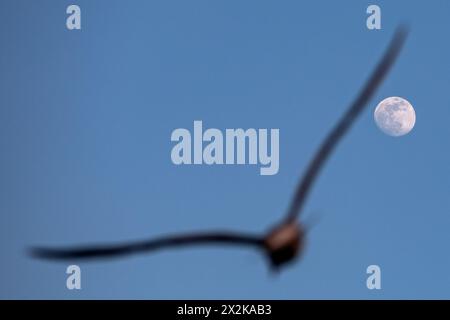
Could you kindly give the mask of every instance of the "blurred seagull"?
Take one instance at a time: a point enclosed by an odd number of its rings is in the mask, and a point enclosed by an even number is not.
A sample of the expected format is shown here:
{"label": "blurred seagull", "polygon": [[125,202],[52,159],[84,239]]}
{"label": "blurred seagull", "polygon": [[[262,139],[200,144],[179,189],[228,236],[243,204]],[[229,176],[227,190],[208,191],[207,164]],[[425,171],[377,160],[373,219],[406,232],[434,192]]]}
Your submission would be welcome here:
{"label": "blurred seagull", "polygon": [[396,32],[387,50],[363,89],[334,128],[330,132],[311,161],[294,194],[293,199],[285,219],[267,232],[262,234],[249,234],[241,232],[219,231],[198,232],[187,234],[178,234],[165,236],[144,241],[113,245],[101,246],[55,248],[33,248],[31,252],[32,256],[45,259],[56,260],[92,259],[124,256],[141,253],[145,253],[163,249],[200,245],[215,245],[246,246],[255,248],[262,251],[268,259],[270,267],[275,270],[284,265],[294,261],[303,251],[307,229],[304,224],[297,221],[313,183],[324,164],[338,143],[366,106],[394,63],[403,45],[407,35],[407,29],[401,26]]}

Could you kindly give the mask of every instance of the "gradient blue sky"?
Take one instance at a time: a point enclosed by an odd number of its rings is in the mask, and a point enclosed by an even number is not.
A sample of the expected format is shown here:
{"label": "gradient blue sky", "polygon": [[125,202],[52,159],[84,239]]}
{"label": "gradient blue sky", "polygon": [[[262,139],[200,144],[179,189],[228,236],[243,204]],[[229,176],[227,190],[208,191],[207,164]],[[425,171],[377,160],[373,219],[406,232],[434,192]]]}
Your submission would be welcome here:
{"label": "gradient blue sky", "polygon": [[[151,299],[173,298],[296,299],[321,298],[450,298],[450,231],[450,92],[450,1],[137,1],[35,1],[1,0],[0,5],[0,197],[0,298],[128,298]],[[339,146],[319,178],[304,209],[304,216],[319,215],[321,221],[308,236],[308,245],[302,260],[275,276],[268,271],[265,261],[257,252],[231,248],[195,248],[94,263],[82,263],[82,291],[68,291],[65,286],[67,264],[29,259],[24,250],[31,245],[58,245],[140,239],[180,231],[224,228],[263,232],[286,211],[297,181],[322,139],[354,97],[382,54],[396,26],[405,20],[413,29],[399,60],[367,110]],[[205,127],[228,128],[280,128],[280,172],[274,176],[260,176],[257,166],[174,166],[170,159],[170,134],[175,128],[192,127],[194,120],[203,120]],[[409,135],[396,139],[385,135],[375,126],[372,113],[377,103],[388,96],[404,96],[416,107],[417,125]],[[67,31],[65,9],[71,2],[82,6],[82,31]],[[369,291],[366,287],[366,267],[374,263],[382,268],[382,291]],[[366,8],[371,3],[382,7],[382,31],[366,30]]]}

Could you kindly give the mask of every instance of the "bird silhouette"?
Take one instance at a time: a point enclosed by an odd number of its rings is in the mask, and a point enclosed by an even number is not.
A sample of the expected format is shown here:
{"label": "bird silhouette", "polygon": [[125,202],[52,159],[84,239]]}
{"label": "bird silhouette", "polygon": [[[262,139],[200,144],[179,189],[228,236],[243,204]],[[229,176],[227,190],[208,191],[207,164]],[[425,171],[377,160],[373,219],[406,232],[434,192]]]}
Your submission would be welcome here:
{"label": "bird silhouette", "polygon": [[339,121],[326,137],[307,168],[295,191],[294,196],[288,211],[286,217],[267,232],[260,234],[253,234],[241,232],[219,231],[198,232],[183,234],[176,234],[148,240],[113,245],[55,248],[39,247],[31,249],[31,255],[38,258],[54,260],[96,259],[117,257],[172,248],[200,245],[214,245],[247,246],[260,250],[265,254],[272,269],[277,270],[282,266],[292,262],[301,255],[303,251],[307,229],[303,223],[297,221],[311,188],[321,169],[338,143],[346,133],[367,105],[369,101],[388,73],[402,48],[408,33],[406,27],[399,27],[385,53],[369,79],[359,94]]}

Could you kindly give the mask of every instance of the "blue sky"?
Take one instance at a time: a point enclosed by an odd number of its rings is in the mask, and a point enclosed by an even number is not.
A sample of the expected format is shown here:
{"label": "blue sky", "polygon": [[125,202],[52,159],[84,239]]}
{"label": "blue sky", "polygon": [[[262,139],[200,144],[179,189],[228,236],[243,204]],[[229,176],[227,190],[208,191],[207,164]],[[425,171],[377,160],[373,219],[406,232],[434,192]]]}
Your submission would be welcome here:
{"label": "blue sky", "polygon": [[[5,0],[0,2],[0,149],[0,197],[0,298],[40,298],[235,299],[267,299],[356,298],[373,299],[450,298],[450,259],[447,248],[450,238],[450,154],[448,146],[450,134],[450,81],[449,2],[434,0],[426,3],[406,1],[110,1],[35,1]],[[396,26],[405,21],[411,25],[411,34],[399,60],[365,112],[339,146],[316,182],[301,217],[320,216],[319,224],[310,232],[304,257],[277,276],[270,273],[262,256],[252,250],[229,248],[195,248],[93,263],[79,262],[82,272],[82,291],[68,291],[65,285],[67,264],[29,259],[24,250],[34,244],[56,245],[133,240],[182,231],[225,228],[262,233],[284,215],[299,177],[323,138],[355,96],[387,46]],[[276,176],[261,176],[257,166],[174,166],[170,160],[171,132],[177,128],[192,128],[193,120],[201,120],[207,128],[280,128],[280,170]],[[390,96],[401,96],[412,102],[418,119],[412,133],[398,139],[383,134],[373,122],[373,111],[379,101]],[[82,10],[82,31],[68,31],[65,26],[66,7],[75,2]],[[369,31],[366,27],[367,5],[378,4],[382,11],[382,31]],[[366,268],[373,263],[382,267],[382,290],[366,289]]]}

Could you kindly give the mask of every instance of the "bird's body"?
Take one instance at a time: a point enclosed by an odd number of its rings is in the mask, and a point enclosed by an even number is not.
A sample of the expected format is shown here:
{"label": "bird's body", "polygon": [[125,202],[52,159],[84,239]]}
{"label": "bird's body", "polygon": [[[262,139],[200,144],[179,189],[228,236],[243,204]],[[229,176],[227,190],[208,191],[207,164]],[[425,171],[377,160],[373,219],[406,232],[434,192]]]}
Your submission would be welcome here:
{"label": "bird's body", "polygon": [[293,261],[300,256],[303,251],[305,239],[305,232],[301,224],[294,222],[289,223],[284,223],[276,227],[268,233],[264,240],[264,246],[266,253],[270,260],[271,265],[274,269]]}

